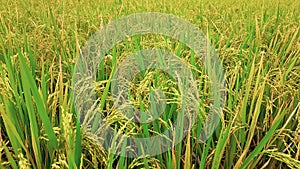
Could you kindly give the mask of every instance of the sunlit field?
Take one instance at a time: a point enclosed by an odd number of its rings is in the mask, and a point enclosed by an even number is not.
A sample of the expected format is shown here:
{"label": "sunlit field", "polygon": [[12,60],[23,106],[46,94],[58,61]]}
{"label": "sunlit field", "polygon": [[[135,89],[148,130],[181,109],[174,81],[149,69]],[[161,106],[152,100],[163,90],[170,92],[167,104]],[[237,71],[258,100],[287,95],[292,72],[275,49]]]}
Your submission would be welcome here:
{"label": "sunlit field", "polygon": [[[115,168],[119,169],[128,168],[194,169],[203,168],[223,169],[282,168],[300,168],[300,1],[292,0],[266,0],[262,1],[232,0],[199,0],[158,1],[152,0],[140,1],[136,0],[80,1],[45,0],[30,1],[0,0],[0,168],[35,168],[39,169],[50,168]],[[184,139],[164,152],[154,155],[140,155],[134,158],[118,155],[104,148],[98,139],[107,139],[93,136],[90,131],[103,129],[92,126],[87,130],[81,122],[85,119],[78,114],[78,102],[74,102],[74,93],[91,90],[82,85],[79,90],[74,87],[74,74],[77,62],[89,37],[110,23],[124,16],[144,12],[160,12],[174,15],[193,24],[202,31],[215,49],[223,66],[226,96],[222,108],[218,113],[220,121],[211,136],[203,141],[199,140],[201,129],[211,108],[211,103],[213,99],[211,89],[213,85],[200,56],[196,55],[192,49],[182,42],[162,35],[148,34],[132,36],[117,44],[108,52],[97,68],[95,84],[95,96],[99,102],[98,107],[84,107],[80,113],[88,113],[90,109],[95,109],[115,131],[131,137],[140,137],[149,138],[162,132],[173,126],[173,122],[179,117],[181,102],[181,87],[169,74],[157,69],[147,69],[135,75],[129,88],[130,101],[137,110],[145,111],[150,108],[152,92],[159,88],[165,95],[166,106],[158,118],[151,122],[141,122],[143,117],[134,114],[134,119],[127,118],[116,109],[111,88],[113,74],[121,63],[133,53],[142,49],[157,48],[167,50],[186,63],[191,70],[197,86],[199,98],[196,102],[200,105],[194,124],[186,133]],[[122,150],[132,149],[125,144],[120,145]]]}

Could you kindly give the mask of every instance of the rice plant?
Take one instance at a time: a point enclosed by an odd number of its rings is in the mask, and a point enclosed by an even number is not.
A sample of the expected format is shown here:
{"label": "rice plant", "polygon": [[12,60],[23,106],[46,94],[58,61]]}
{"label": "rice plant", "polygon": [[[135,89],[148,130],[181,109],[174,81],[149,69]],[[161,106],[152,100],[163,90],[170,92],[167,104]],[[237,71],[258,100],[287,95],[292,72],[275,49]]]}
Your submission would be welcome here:
{"label": "rice plant", "polygon": [[[296,168],[300,168],[300,13],[300,2],[291,0],[273,1],[219,0],[212,2],[205,0],[180,0],[176,2],[147,0],[143,1],[130,0],[88,1],[1,1],[0,15],[0,168],[157,168]],[[176,82],[176,78],[161,70],[149,68],[136,74],[131,81],[120,81],[129,88],[128,95],[135,109],[146,112],[152,108],[151,104],[161,98],[166,104],[164,110],[155,120],[146,121],[157,114],[134,114],[125,117],[115,106],[114,94],[111,88],[113,81],[112,74],[118,71],[118,66],[134,53],[138,51],[155,47],[169,51],[188,65],[197,84],[199,99],[199,110],[195,122],[182,141],[162,153],[151,156],[140,156],[133,158],[119,155],[107,150],[89,131],[100,129],[92,125],[86,131],[81,120],[88,120],[78,116],[77,103],[74,99],[74,84],[72,80],[77,62],[89,37],[109,23],[128,15],[143,12],[159,12],[175,15],[195,25],[201,29],[215,48],[224,68],[224,75],[226,83],[226,97],[219,124],[211,136],[204,141],[198,140],[203,124],[211,107],[212,97],[212,81],[205,70],[205,66],[200,57],[184,43],[166,36],[146,34],[129,37],[112,48],[97,68],[95,89],[87,88],[87,79],[82,79],[80,92],[95,91],[95,96],[100,106],[96,107],[91,106],[82,108],[87,111],[95,109],[116,132],[132,137],[147,138],[158,135],[171,127],[180,115],[182,86]],[[120,144],[110,137],[113,146],[123,151],[135,152],[134,147],[127,147],[128,143]],[[156,97],[157,88],[165,94],[163,98]]]}

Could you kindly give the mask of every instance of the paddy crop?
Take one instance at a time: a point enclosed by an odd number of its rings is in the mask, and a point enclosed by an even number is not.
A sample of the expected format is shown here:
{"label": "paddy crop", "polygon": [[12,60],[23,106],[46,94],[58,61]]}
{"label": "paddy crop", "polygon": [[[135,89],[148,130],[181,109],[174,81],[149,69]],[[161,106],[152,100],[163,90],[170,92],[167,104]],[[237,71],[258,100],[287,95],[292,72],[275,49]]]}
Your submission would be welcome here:
{"label": "paddy crop", "polygon": [[[139,2],[135,0],[96,1],[9,1],[1,0],[0,15],[0,168],[180,168],[300,168],[300,29],[300,2],[291,0],[281,1],[273,1],[219,0],[212,2],[204,0],[180,0],[175,2],[147,0]],[[127,15],[142,12],[161,12],[175,15],[192,23],[202,30],[215,48],[223,65],[226,84],[226,97],[219,124],[211,137],[204,141],[199,141],[200,130],[207,113],[211,107],[212,94],[211,90],[212,83],[200,58],[186,44],[171,38],[160,35],[137,35],[120,42],[111,49],[98,67],[95,92],[100,104],[97,108],[108,123],[118,131],[133,137],[149,137],[159,134],[169,128],[176,119],[181,105],[180,86],[173,77],[160,70],[148,69],[135,75],[129,88],[130,98],[135,108],[143,111],[149,109],[151,103],[156,101],[152,94],[158,89],[165,93],[166,107],[158,119],[147,123],[137,123],[144,118],[136,114],[131,121],[116,110],[111,89],[111,74],[117,70],[118,65],[134,52],[153,47],[168,50],[186,63],[190,67],[198,88],[200,110],[195,123],[182,141],[164,153],[153,156],[143,156],[132,158],[115,155],[98,144],[96,139],[83,130],[75,107],[73,77],[76,64],[85,44],[91,35],[100,30],[110,22]],[[90,90],[82,85],[83,92]]]}

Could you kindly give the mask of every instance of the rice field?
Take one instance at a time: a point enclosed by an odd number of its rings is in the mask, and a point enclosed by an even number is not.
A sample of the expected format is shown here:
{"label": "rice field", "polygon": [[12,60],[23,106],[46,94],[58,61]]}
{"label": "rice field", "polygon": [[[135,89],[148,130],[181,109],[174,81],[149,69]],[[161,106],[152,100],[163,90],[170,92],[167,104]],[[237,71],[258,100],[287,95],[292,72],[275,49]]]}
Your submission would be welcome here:
{"label": "rice field", "polygon": [[[300,169],[300,2],[292,0],[265,0],[261,1],[231,0],[199,0],[158,1],[152,0],[138,0],[78,1],[42,0],[32,1],[0,0],[0,168],[32,168],[36,169],[49,168],[118,168],[162,168],[171,169],[176,168],[193,169],[204,168],[223,169],[282,168]],[[210,63],[206,52],[198,54],[191,45],[180,39],[160,34],[150,33],[127,36],[104,52],[102,60],[83,61],[89,59],[91,50],[98,55],[96,50],[89,43],[94,35],[124,17],[147,12],[163,13],[176,17],[202,31],[218,59]],[[221,72],[224,88],[217,88],[215,77],[210,71],[209,66]],[[128,24],[115,32],[121,34],[129,27],[146,25],[142,19],[140,23]],[[214,124],[210,133],[204,136],[202,132],[207,121]],[[180,70],[169,74],[167,65],[173,63]],[[150,139],[149,147],[140,146],[137,140]],[[145,59],[137,59],[141,55],[140,50],[146,55],[154,55]],[[156,54],[154,49],[162,49],[169,52]],[[115,92],[126,91],[126,95],[122,98]],[[167,55],[173,58],[168,60],[160,55]],[[93,70],[93,75],[82,70]],[[126,108],[128,101],[133,111]],[[137,65],[132,65],[134,57],[137,61]],[[107,134],[107,128],[113,129],[111,133]],[[192,79],[180,79],[185,75]],[[187,111],[195,112],[188,117]],[[106,34],[107,40],[114,37]],[[210,112],[216,112],[215,116],[210,116]],[[171,136],[163,134],[168,130]],[[154,67],[144,65],[154,63]],[[165,138],[164,142],[155,138]],[[182,34],[183,28],[176,31]],[[178,67],[179,62],[186,66]],[[220,104],[217,108],[211,103]],[[186,75],[185,67],[190,70]],[[183,25],[177,23],[178,28]],[[120,79],[114,77],[116,73]],[[120,110],[117,106],[124,106]],[[130,71],[141,70],[134,73]],[[214,97],[219,96],[220,100]]]}

